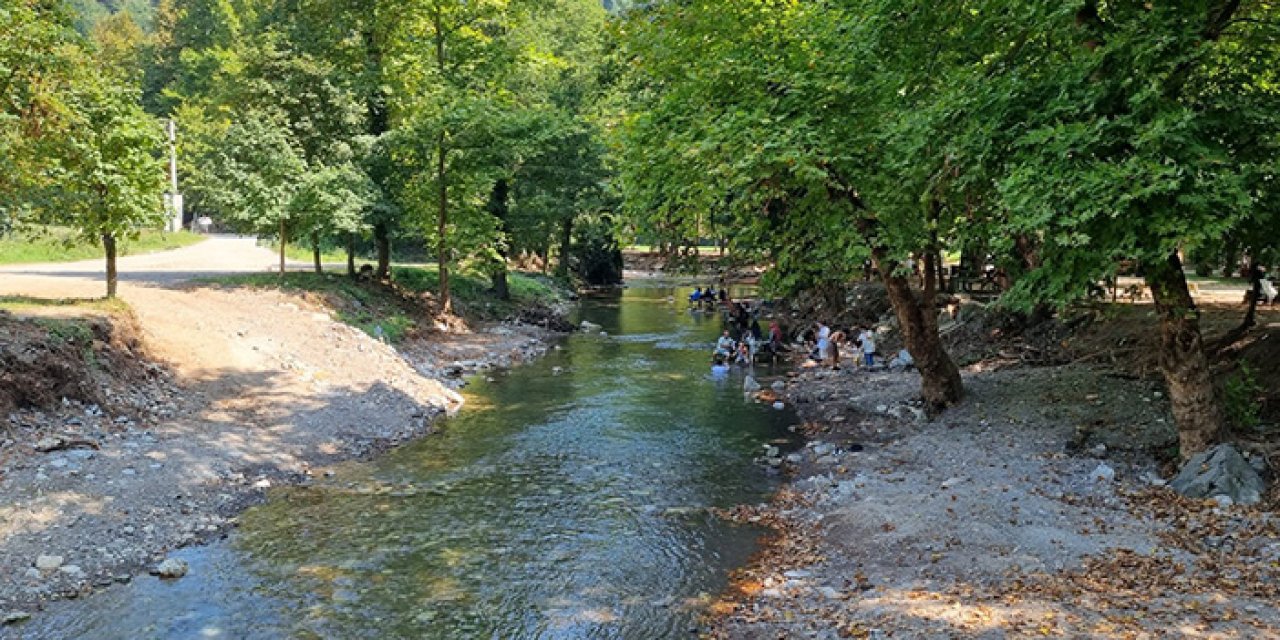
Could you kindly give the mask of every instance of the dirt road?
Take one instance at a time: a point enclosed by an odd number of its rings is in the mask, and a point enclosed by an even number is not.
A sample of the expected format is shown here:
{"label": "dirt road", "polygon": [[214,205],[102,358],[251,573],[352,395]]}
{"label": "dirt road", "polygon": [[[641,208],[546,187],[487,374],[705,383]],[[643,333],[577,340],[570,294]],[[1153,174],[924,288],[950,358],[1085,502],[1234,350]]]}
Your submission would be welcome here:
{"label": "dirt road", "polygon": [[[510,362],[541,352],[542,343],[533,331],[506,327],[433,339],[412,362],[391,347],[333,319],[327,310],[296,295],[274,291],[219,287],[190,282],[195,276],[267,270],[277,258],[248,238],[216,237],[185,249],[120,259],[120,295],[136,313],[149,357],[166,362],[173,376],[137,415],[111,415],[73,403],[46,413],[28,412],[10,417],[10,437],[0,432],[0,611],[37,609],[40,600],[109,584],[155,563],[168,550],[223,533],[231,517],[274,482],[304,478],[312,465],[358,456],[427,432],[433,417],[460,406],[461,397],[433,373],[453,366],[453,360]],[[104,267],[95,262],[0,267],[0,294],[49,298],[102,296]],[[42,436],[93,440],[100,449],[40,452],[31,445]],[[60,557],[61,568],[34,568],[39,555]]]}

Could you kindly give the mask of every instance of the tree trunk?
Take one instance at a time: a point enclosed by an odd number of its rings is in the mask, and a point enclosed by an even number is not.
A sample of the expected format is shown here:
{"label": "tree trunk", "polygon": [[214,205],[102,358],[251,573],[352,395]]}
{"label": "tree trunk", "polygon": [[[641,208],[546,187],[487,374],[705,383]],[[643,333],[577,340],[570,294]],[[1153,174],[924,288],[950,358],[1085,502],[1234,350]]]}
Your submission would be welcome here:
{"label": "tree trunk", "polygon": [[320,241],[318,233],[314,232],[310,235],[310,241],[312,249],[314,268],[315,273],[319,274],[323,272],[322,263],[322,258],[320,245]]}
{"label": "tree trunk", "polygon": [[442,313],[450,313],[452,309],[451,298],[449,286],[449,251],[447,233],[448,211],[448,203],[446,163],[447,149],[445,145],[445,134],[441,132],[438,138],[437,178],[438,184],[438,229],[437,252],[439,283],[439,295]]}
{"label": "tree trunk", "polygon": [[500,179],[495,182],[491,192],[488,210],[498,220],[498,230],[501,236],[497,244],[500,263],[492,277],[492,283],[495,296],[498,300],[507,301],[511,299],[508,283],[508,251],[507,247],[508,225],[508,204],[509,190],[507,180]]}
{"label": "tree trunk", "polygon": [[573,219],[567,216],[562,220],[561,229],[559,256],[555,274],[560,277],[567,277],[569,272],[569,255],[571,248]]}
{"label": "tree trunk", "polygon": [[114,298],[117,294],[118,275],[117,270],[117,245],[115,236],[111,233],[104,233],[102,237],[106,263],[106,285],[108,298]]}
{"label": "tree trunk", "polygon": [[873,265],[879,272],[900,325],[904,343],[922,377],[922,394],[928,414],[935,415],[947,407],[960,401],[963,395],[963,387],[958,368],[945,350],[938,331],[938,314],[936,306],[936,271],[933,251],[924,253],[925,288],[919,297],[911,288],[908,277],[897,274],[893,265],[886,263],[887,251],[877,247],[873,252]]}
{"label": "tree trunk", "polygon": [[286,262],[286,248],[287,238],[285,221],[282,218],[279,223],[279,273],[281,278],[285,276]]}
{"label": "tree trunk", "polygon": [[[389,114],[387,106],[387,97],[383,89],[383,53],[375,31],[371,27],[362,34],[365,43],[366,67],[372,89],[366,96],[366,114],[369,134],[375,138],[380,137],[389,131]],[[377,258],[376,278],[387,279],[390,275],[390,222],[384,221],[374,222],[373,235]],[[380,176],[374,176],[379,189],[386,193],[385,179]],[[348,257],[349,271],[354,275],[354,260],[349,252]],[[372,14],[369,18],[377,20]]]}
{"label": "tree trunk", "polygon": [[355,262],[355,233],[349,233],[347,237],[346,248],[347,275],[352,278],[356,277],[357,274]]}
{"label": "tree trunk", "polygon": [[1215,388],[1203,344],[1199,323],[1199,314],[1189,290],[1178,254],[1172,252],[1163,264],[1147,265],[1145,280],[1151,290],[1160,322],[1160,366],[1168,387],[1175,421],[1178,429],[1181,456],[1184,460],[1218,443],[1225,421],[1223,408]]}
{"label": "tree trunk", "polygon": [[1245,333],[1256,325],[1256,311],[1259,301],[1262,296],[1262,281],[1264,273],[1257,263],[1256,258],[1251,257],[1249,262],[1248,273],[1249,279],[1251,284],[1246,314],[1238,330]]}
{"label": "tree trunk", "polygon": [[390,259],[391,253],[388,223],[381,222],[374,225],[373,232],[376,247],[377,257],[377,268],[376,275],[378,279],[387,279],[390,274]]}

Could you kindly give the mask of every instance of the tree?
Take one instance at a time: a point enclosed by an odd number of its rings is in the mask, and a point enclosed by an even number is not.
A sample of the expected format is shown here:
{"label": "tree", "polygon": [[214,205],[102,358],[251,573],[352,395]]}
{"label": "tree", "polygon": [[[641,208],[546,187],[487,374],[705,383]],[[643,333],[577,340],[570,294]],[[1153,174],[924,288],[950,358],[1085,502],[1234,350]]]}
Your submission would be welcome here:
{"label": "tree", "polygon": [[54,185],[51,174],[56,155],[77,116],[72,91],[79,79],[84,59],[81,40],[71,27],[70,16],[57,5],[35,0],[25,0],[0,12],[0,233],[7,232],[49,206]]}
{"label": "tree", "polygon": [[[1225,423],[1222,402],[1215,388],[1199,324],[1199,311],[1187,286],[1181,254],[1219,241],[1224,235],[1248,225],[1264,202],[1276,202],[1275,159],[1280,152],[1280,126],[1275,107],[1279,96],[1273,82],[1280,28],[1270,4],[1209,0],[1178,4],[1114,5],[1085,2],[1074,11],[1046,7],[1031,25],[1039,33],[992,75],[1007,96],[1032,96],[1018,112],[1018,135],[1010,142],[998,187],[1009,214],[1005,232],[1033,232],[1043,237],[1042,267],[1029,274],[1018,291],[1027,297],[1063,301],[1113,267],[1117,256],[1137,261],[1152,292],[1160,326],[1160,364],[1169,389],[1184,459],[1218,441]],[[983,127],[1009,127],[1009,121],[988,121]],[[1009,115],[1013,109],[994,109],[987,114]],[[1030,68],[1049,72],[1028,74]]]}
{"label": "tree", "polygon": [[158,158],[163,145],[161,124],[141,110],[136,90],[116,85],[108,78],[100,80],[106,86],[95,86],[78,95],[80,116],[63,148],[57,173],[60,207],[56,219],[73,227],[81,239],[102,245],[105,253],[107,298],[117,294],[117,256],[120,241],[136,237],[141,229],[161,225],[165,217],[161,194],[164,188],[164,165]]}
{"label": "tree", "polygon": [[292,233],[298,227],[305,212],[312,211],[312,207],[293,204],[294,197],[301,190],[307,175],[307,164],[288,136],[281,116],[260,112],[252,112],[243,115],[226,130],[222,144],[212,150],[203,163],[203,168],[192,181],[208,206],[241,229],[262,235],[276,235],[279,242],[279,272],[283,276],[286,264],[286,247]]}

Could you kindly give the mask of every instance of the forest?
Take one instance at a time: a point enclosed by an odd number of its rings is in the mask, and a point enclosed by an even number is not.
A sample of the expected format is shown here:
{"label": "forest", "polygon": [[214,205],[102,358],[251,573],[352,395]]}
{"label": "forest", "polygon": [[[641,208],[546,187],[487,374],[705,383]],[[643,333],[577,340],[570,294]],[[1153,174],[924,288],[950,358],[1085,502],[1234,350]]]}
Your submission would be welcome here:
{"label": "forest", "polygon": [[[1243,347],[1274,337],[1274,284],[1280,276],[1280,6],[1275,0],[1031,0],[647,0],[0,0],[0,239],[50,236],[67,245],[92,245],[105,260],[107,299],[117,296],[121,248],[164,229],[182,195],[182,225],[254,237],[271,248],[282,283],[290,255],[306,255],[308,268],[348,285],[420,293],[422,324],[453,316],[464,277],[485,282],[482,299],[511,300],[511,274],[532,273],[593,292],[623,284],[623,247],[646,246],[669,272],[715,278],[699,268],[710,252],[723,264],[761,273],[750,293],[770,302],[811,301],[809,312],[834,316],[850,305],[851,287],[870,282],[885,294],[887,318],[913,366],[911,393],[924,422],[962,415],[968,426],[989,426],[971,390],[994,384],[951,352],[942,324],[955,321],[956,292],[976,287],[1007,325],[1021,330],[1054,319],[1067,328],[1084,306],[1104,323],[1126,312],[1116,304],[1122,278],[1142,307],[1150,354],[1116,347],[1109,359],[1151,356],[1161,391],[1144,399],[1168,407],[1174,469],[1246,434],[1258,438],[1258,408],[1274,400],[1275,361],[1252,370],[1236,361]],[[1197,282],[1209,275],[1239,283],[1245,298],[1232,300],[1230,330],[1210,333]],[[683,303],[679,292],[636,301],[604,321],[654,322],[636,309]],[[395,268],[409,262],[431,272],[411,284]],[[358,314],[385,348],[388,329]],[[796,310],[784,322],[815,320]],[[385,367],[405,367],[393,351]]]}
{"label": "forest", "polygon": [[[414,0],[204,0],[109,4],[21,0],[3,13],[0,220],[4,228],[57,221],[102,244],[109,261],[119,240],[160,219],[165,179],[163,121],[177,121],[178,173],[190,213],[278,241],[312,248],[343,248],[353,274],[358,256],[370,255],[385,279],[395,250],[407,244],[438,263],[440,308],[450,309],[449,273],[462,267],[489,275],[502,298],[509,264],[556,264],[559,274],[611,256],[619,239],[646,238],[670,254],[713,237],[743,260],[769,264],[765,286],[777,295],[829,290],[873,270],[884,282],[922,375],[924,397],[933,412],[962,399],[961,376],[938,339],[936,311],[948,264],[999,270],[1003,304],[1033,315],[1069,305],[1123,269],[1141,275],[1158,308],[1162,369],[1173,399],[1185,457],[1218,440],[1226,414],[1213,382],[1185,270],[1232,268],[1244,258],[1255,281],[1277,262],[1280,27],[1272,1],[1208,0],[1187,3],[827,2],[659,2],[625,8],[587,0]],[[923,267],[920,287],[909,283],[908,263]]]}

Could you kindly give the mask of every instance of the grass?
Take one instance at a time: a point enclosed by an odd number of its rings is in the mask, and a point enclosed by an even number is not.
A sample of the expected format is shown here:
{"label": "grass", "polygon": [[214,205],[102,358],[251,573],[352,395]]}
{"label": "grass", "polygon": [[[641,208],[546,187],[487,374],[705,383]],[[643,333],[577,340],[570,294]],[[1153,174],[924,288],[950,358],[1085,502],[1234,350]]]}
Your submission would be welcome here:
{"label": "grass", "polygon": [[60,308],[75,308],[110,313],[119,313],[128,311],[129,307],[124,301],[118,298],[39,298],[27,296],[0,296],[0,310],[15,312],[29,311],[53,307]]}
{"label": "grass", "polygon": [[[287,243],[285,252],[288,260],[310,264],[314,259],[311,246],[304,244]],[[323,264],[346,264],[346,250],[333,247],[322,247],[321,260]],[[279,249],[279,243],[268,239],[259,239],[258,245],[269,250],[274,254],[278,255]],[[357,262],[362,260],[361,256],[357,255]]]}
{"label": "grass", "polygon": [[[213,277],[201,281],[217,285],[316,293],[324,297],[338,320],[361,330],[374,337],[381,337],[392,343],[399,343],[412,333],[424,317],[420,306],[380,284],[354,280],[341,273],[288,272],[282,279],[278,274],[242,274]],[[513,272],[508,279],[513,301],[503,302],[492,299],[487,278],[475,274],[459,273],[451,280],[453,296],[467,314],[479,319],[504,317],[522,306],[538,302],[550,303],[559,299],[562,294],[548,280]],[[403,290],[412,293],[434,293],[438,284],[438,274],[434,268],[399,266],[393,268],[393,279]]]}
{"label": "grass", "polygon": [[[467,313],[486,319],[506,316],[518,308],[535,303],[553,303],[560,300],[561,294],[553,280],[544,276],[513,272],[508,273],[508,285],[511,296],[511,301],[499,301],[490,293],[491,281],[487,276],[467,271],[455,271],[450,274],[450,290],[455,302]],[[393,280],[406,289],[418,293],[435,293],[439,286],[438,269],[434,266],[397,266],[392,269]]]}
{"label": "grass", "polygon": [[[18,231],[0,239],[0,264],[36,263],[41,262],[63,262],[102,258],[104,254],[101,247],[75,240],[74,231],[65,227],[44,226]],[[155,230],[143,230],[138,239],[121,241],[119,255],[124,256],[180,248],[200,242],[205,237],[188,231],[166,232]]]}

